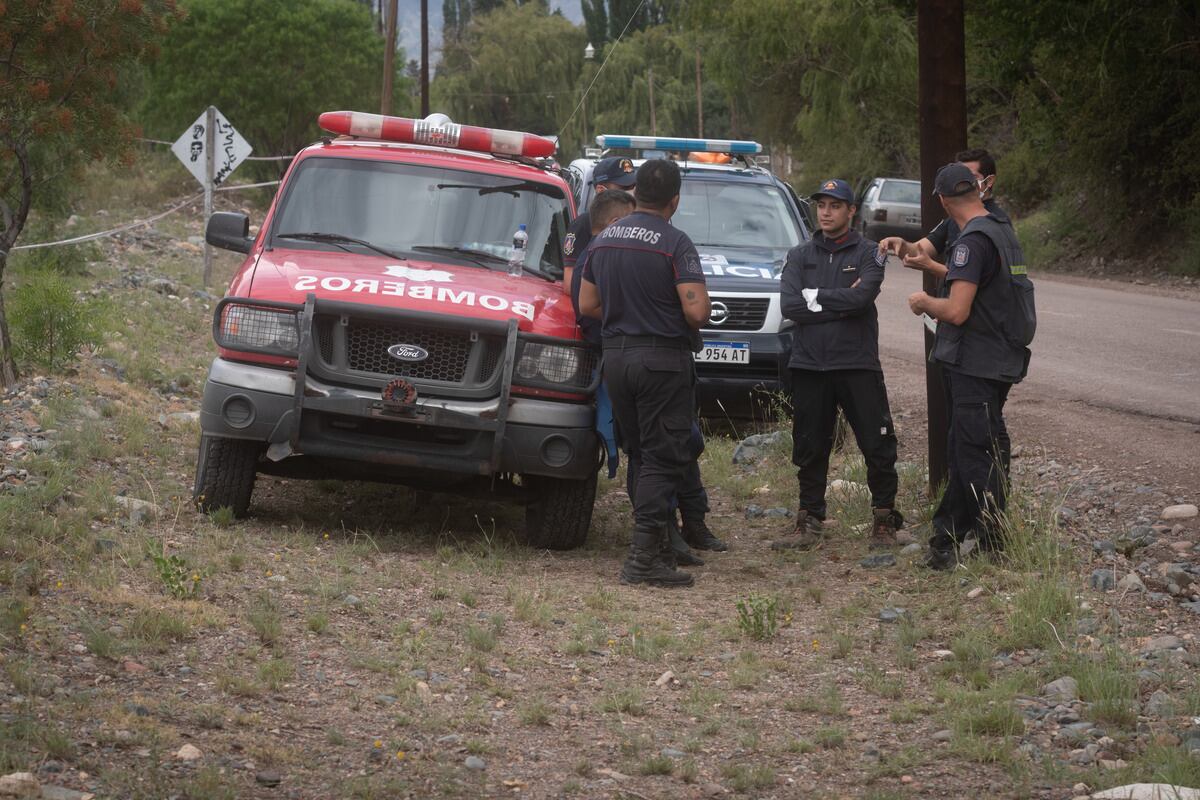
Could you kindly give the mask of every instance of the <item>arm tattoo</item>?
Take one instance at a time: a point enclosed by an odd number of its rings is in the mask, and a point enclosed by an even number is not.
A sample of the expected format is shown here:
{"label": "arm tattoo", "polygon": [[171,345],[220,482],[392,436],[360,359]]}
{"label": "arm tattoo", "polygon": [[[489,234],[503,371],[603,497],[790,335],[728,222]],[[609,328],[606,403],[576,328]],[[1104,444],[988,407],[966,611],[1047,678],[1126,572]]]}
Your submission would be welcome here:
{"label": "arm tattoo", "polygon": [[686,298],[690,301],[690,300],[694,300],[696,296],[695,292],[691,290],[688,290],[686,294]]}

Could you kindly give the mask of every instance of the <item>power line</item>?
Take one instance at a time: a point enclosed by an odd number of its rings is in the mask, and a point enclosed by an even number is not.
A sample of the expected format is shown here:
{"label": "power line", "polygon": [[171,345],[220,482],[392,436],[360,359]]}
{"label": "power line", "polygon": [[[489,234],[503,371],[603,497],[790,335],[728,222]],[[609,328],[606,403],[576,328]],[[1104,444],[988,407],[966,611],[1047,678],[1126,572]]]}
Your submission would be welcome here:
{"label": "power line", "polygon": [[645,5],[646,0],[641,0],[625,25],[621,33],[609,48],[599,69],[583,94],[579,102],[558,133],[558,138],[561,139],[563,133],[580,109],[598,78],[604,69],[616,48],[634,20]]}

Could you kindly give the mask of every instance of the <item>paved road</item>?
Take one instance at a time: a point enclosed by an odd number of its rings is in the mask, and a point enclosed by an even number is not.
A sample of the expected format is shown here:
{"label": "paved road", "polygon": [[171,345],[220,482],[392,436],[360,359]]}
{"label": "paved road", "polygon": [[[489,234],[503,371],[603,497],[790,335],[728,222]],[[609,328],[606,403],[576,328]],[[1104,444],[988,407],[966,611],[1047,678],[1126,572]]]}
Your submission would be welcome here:
{"label": "paved road", "polygon": [[[1023,393],[1152,417],[1200,424],[1200,301],[1146,295],[1127,290],[1060,282],[1034,275],[1039,323],[1029,377],[1022,385]],[[890,267],[877,305],[880,316],[882,354],[917,364],[922,362],[922,337],[920,320],[909,312],[906,297],[920,289],[920,275],[909,269]]]}

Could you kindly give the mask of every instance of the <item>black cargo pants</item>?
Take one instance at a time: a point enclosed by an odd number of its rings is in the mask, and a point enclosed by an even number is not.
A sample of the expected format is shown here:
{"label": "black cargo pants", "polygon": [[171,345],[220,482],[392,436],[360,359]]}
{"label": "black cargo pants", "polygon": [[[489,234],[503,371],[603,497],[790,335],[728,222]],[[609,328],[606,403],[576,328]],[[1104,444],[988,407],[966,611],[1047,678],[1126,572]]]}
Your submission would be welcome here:
{"label": "black cargo pants", "polygon": [[994,523],[1006,507],[1011,444],[1002,412],[1012,384],[1005,382],[974,377],[943,368],[943,378],[949,415],[947,445],[948,480],[941,501],[932,521],[933,533],[930,544],[934,549],[948,550],[961,541],[973,530],[982,543],[997,544]]}
{"label": "black cargo pants", "polygon": [[603,374],[610,396],[622,446],[629,458],[634,476],[629,483],[636,527],[639,531],[660,533],[667,524],[673,500],[684,486],[689,466],[695,464],[690,443],[695,404],[694,396],[695,376],[693,356],[685,343],[653,337],[614,337],[605,340]]}
{"label": "black cargo pants", "polygon": [[825,493],[838,409],[842,410],[864,457],[873,508],[894,508],[898,482],[895,466],[897,458],[897,444],[882,372],[870,370],[842,370],[820,371],[791,369],[793,413],[793,462],[798,468],[801,509],[822,521],[826,516]]}

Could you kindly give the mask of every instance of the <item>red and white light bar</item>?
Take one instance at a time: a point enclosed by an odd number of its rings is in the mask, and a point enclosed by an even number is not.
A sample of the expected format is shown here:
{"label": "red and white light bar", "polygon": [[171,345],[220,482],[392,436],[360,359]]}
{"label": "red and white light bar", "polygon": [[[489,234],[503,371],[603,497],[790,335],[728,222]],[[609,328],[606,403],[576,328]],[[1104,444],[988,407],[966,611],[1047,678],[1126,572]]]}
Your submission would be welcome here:
{"label": "red and white light bar", "polygon": [[556,142],[549,138],[522,132],[455,124],[442,114],[434,114],[425,119],[413,119],[350,111],[323,112],[319,117],[319,127],[333,133],[405,143],[429,145],[505,155],[532,157],[550,157],[556,149]]}

